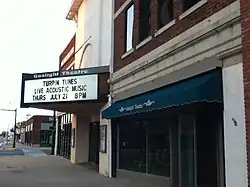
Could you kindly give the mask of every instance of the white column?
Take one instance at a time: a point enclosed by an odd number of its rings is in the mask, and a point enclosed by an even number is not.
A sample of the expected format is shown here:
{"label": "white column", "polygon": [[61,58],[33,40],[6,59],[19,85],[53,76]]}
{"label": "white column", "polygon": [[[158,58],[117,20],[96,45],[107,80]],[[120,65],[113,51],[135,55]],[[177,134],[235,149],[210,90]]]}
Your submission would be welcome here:
{"label": "white column", "polygon": [[101,115],[102,111],[106,109],[109,105],[110,104],[107,104],[101,109],[100,114],[100,126],[105,125],[107,125],[107,136],[106,153],[99,152],[99,173],[103,175],[108,177],[112,177],[112,162],[111,158],[112,154],[112,144],[111,139],[112,141],[111,132],[111,120],[103,119],[102,119]]}
{"label": "white column", "polygon": [[89,161],[89,134],[90,120],[90,116],[86,117],[88,116],[75,115],[74,113],[72,121],[72,129],[75,128],[75,147],[71,147],[71,162],[74,163],[85,163]]}
{"label": "white column", "polygon": [[[246,142],[245,119],[244,98],[243,81],[243,77],[242,62],[237,64],[233,65],[223,68],[223,83],[224,105],[224,135],[225,157],[225,169],[226,187],[248,187],[247,176],[247,163]],[[225,60],[223,64],[230,64],[230,60],[240,60],[241,55],[236,58]]]}

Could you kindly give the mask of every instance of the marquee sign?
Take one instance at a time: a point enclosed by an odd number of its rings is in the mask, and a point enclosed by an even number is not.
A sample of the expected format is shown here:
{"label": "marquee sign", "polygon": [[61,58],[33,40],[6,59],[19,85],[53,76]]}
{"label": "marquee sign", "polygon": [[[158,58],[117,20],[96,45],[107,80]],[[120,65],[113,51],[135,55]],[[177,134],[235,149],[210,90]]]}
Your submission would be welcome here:
{"label": "marquee sign", "polygon": [[68,76],[64,77],[55,77],[39,79],[24,80],[24,96],[23,103],[43,103],[58,102],[75,101],[79,101],[94,100],[98,99],[98,74],[91,74],[87,75]]}

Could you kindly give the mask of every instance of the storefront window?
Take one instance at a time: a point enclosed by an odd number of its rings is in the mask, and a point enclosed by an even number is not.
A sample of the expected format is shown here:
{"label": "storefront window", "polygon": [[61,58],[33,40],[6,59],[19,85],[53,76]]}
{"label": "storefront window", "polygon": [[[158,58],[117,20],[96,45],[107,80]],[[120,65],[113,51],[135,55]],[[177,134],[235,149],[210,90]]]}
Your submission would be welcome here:
{"label": "storefront window", "polygon": [[164,123],[164,121],[151,121],[147,126],[147,130],[148,150],[148,155],[147,153],[148,159],[148,173],[152,174],[165,176],[170,177],[170,128],[169,124]]}
{"label": "storefront window", "polygon": [[134,122],[131,124],[132,122],[130,122],[119,124],[120,133],[119,136],[119,143],[120,147],[119,154],[119,168],[122,169],[133,171],[142,172],[146,172],[146,130],[144,125],[141,121],[139,122]]}
{"label": "storefront window", "polygon": [[41,130],[40,133],[40,142],[41,146],[47,146],[51,145],[52,142],[51,141],[52,132],[47,130]]}
{"label": "storefront window", "polygon": [[180,135],[181,142],[180,140],[181,146],[181,169],[180,167],[181,175],[181,186],[184,187],[195,187],[195,161],[194,163],[195,157],[195,143],[194,145],[195,139],[195,123],[194,118],[190,115],[182,115],[184,116],[180,116],[180,131],[181,137]]}
{"label": "storefront window", "polygon": [[179,140],[179,135],[178,137],[179,131],[179,126],[178,124],[179,122],[177,117],[172,119],[170,130],[171,128],[171,161],[172,165],[171,172],[172,183],[172,187],[179,187],[179,146],[178,148]]}
{"label": "storefront window", "polygon": [[[137,121],[126,121],[119,124],[118,129],[119,151],[117,156],[118,160],[119,169],[140,172],[154,175],[163,176],[171,180],[171,187],[185,187],[218,186],[218,181],[223,181],[223,168],[223,159],[219,159],[221,154],[223,154],[223,146],[219,151],[218,146],[218,139],[221,138],[220,142],[223,142],[223,135],[218,136],[218,120],[221,114],[220,108],[215,110],[213,106],[203,105],[196,105],[197,108],[196,113],[182,114],[184,113],[178,114],[175,113],[168,116],[154,116],[147,120],[148,115],[144,118]],[[222,179],[218,179],[218,172],[222,173]],[[213,118],[212,118],[206,114],[214,113]]]}
{"label": "storefront window", "polygon": [[178,115],[166,119],[140,120],[135,122],[131,121],[127,121],[119,124],[119,169],[146,173],[163,176],[171,178],[173,187],[179,186],[179,181],[181,181],[182,187],[194,187],[195,185],[195,132],[195,120],[193,115],[181,115],[178,121]]}

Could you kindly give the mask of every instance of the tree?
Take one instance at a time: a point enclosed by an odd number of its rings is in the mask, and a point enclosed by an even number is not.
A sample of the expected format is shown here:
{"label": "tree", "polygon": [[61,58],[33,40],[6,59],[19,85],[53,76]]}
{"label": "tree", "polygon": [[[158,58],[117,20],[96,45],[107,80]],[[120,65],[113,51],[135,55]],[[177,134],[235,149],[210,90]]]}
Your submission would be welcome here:
{"label": "tree", "polygon": [[14,128],[11,128],[10,131],[11,132],[13,133],[14,132]]}
{"label": "tree", "polygon": [[0,134],[5,138],[6,136],[6,132],[4,131]]}

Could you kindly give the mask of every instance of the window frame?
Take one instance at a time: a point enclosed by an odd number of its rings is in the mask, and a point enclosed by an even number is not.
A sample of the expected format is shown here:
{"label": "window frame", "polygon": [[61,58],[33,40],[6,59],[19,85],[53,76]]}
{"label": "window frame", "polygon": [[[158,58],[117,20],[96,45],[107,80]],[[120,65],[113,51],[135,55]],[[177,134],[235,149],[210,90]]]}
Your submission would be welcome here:
{"label": "window frame", "polygon": [[[126,53],[132,50],[133,48],[133,43],[134,31],[134,27],[135,23],[133,22],[135,22],[134,17],[135,17],[134,15],[135,9],[134,5],[135,6],[133,1],[126,7],[125,12],[125,23],[124,21],[125,25],[124,30],[125,35],[124,40],[125,38],[124,43],[124,53]],[[132,12],[133,16],[132,25],[132,30],[131,35],[132,33],[131,41],[129,43],[131,43],[131,48],[128,48],[128,16],[129,11],[132,7],[133,13]]]}
{"label": "window frame", "polygon": [[[143,41],[149,37],[151,36],[152,22],[152,2],[153,4],[152,0],[140,0],[139,5],[140,6],[139,9],[139,26],[138,24],[139,30],[139,43]],[[147,15],[148,27],[150,27],[146,29],[148,29],[148,34],[143,37],[142,38],[141,31],[141,30],[145,31],[144,27],[142,27],[143,23],[143,19],[141,18],[142,16],[141,12],[145,13],[143,15],[143,16]],[[147,1],[148,5],[148,11],[146,15],[145,12],[146,11],[141,11],[141,9],[142,5],[141,7],[142,2],[143,2]]]}
{"label": "window frame", "polygon": [[67,69],[70,70],[74,70],[75,68],[75,64],[73,64]]}
{"label": "window frame", "polygon": [[183,19],[198,9],[208,2],[208,0],[201,0],[199,1],[188,9],[186,11],[183,6],[184,6],[184,0],[182,2],[182,11],[183,13],[179,16],[179,20],[182,20]]}
{"label": "window frame", "polygon": [[[161,8],[159,1],[160,3],[161,0],[157,0],[157,30],[159,30],[164,27],[170,23],[175,19],[174,16],[174,6],[173,2],[174,4],[173,0],[163,0],[162,1],[164,1],[168,4],[167,5],[168,12],[169,10],[168,6],[170,2],[166,2],[169,1],[171,1],[172,7],[172,14],[171,16],[170,14],[171,18],[168,23],[164,24],[166,25],[161,25],[161,11],[160,6]],[[163,3],[164,5],[164,2]]]}
{"label": "window frame", "polygon": [[[202,0],[184,0],[182,1],[183,3],[183,9],[182,7],[183,12],[187,11],[189,9],[194,6]],[[197,2],[191,5],[187,6],[187,2],[189,2],[190,1],[197,1]]]}

